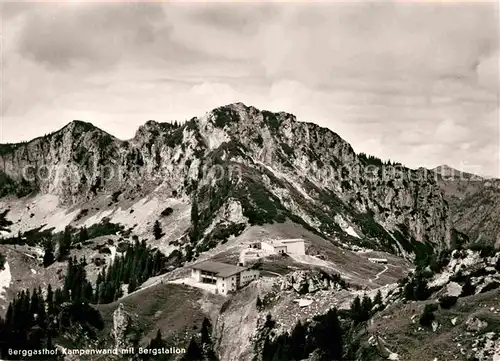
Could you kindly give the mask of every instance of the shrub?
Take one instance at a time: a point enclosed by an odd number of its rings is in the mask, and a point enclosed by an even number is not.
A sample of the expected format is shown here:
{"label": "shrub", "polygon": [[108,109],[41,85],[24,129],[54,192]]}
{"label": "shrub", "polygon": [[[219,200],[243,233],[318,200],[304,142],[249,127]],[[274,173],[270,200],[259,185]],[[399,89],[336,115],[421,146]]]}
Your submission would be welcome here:
{"label": "shrub", "polygon": [[478,242],[471,245],[468,248],[473,251],[480,252],[481,257],[494,257],[497,251],[492,243],[491,243],[487,241],[481,241],[483,242]]}
{"label": "shrub", "polygon": [[159,220],[155,221],[153,229],[153,233],[155,240],[159,240],[163,235],[163,233]]}
{"label": "shrub", "polygon": [[82,209],[77,215],[74,220],[75,222],[80,220],[84,217],[88,215],[89,211],[88,209]]}
{"label": "shrub", "polygon": [[161,216],[164,217],[171,215],[173,213],[173,209],[171,207],[167,207],[166,209],[161,212]]}
{"label": "shrub", "polygon": [[118,191],[114,192],[111,196],[111,202],[114,203],[118,202],[118,199],[119,197],[122,193],[122,191]]}
{"label": "shrub", "polygon": [[441,308],[445,309],[449,309],[455,305],[458,299],[458,297],[454,296],[444,296],[439,298],[439,301]]}
{"label": "shrub", "polygon": [[218,108],[213,111],[214,117],[214,122],[215,126],[222,128],[227,124],[229,124],[233,122],[237,122],[239,119],[239,114],[235,111],[231,109],[223,107],[219,107],[221,108]]}
{"label": "shrub", "polygon": [[277,322],[272,319],[272,315],[271,314],[267,314],[266,317],[266,321],[264,326],[271,329],[275,327],[276,323]]}
{"label": "shrub", "polygon": [[435,304],[427,304],[425,307],[423,312],[419,320],[420,325],[424,327],[430,327],[435,319],[434,311],[438,310],[437,309],[437,305]]}
{"label": "shrub", "polygon": [[464,285],[462,287],[462,292],[460,296],[463,297],[469,296],[475,294],[476,287],[473,285],[472,284],[470,278],[467,278],[465,281]]}
{"label": "shrub", "polygon": [[481,289],[480,293],[484,293],[495,289],[499,287],[500,287],[500,283],[495,281],[493,281],[487,285],[482,289]]}
{"label": "shrub", "polygon": [[117,252],[124,253],[122,252],[126,252],[129,247],[129,244],[125,242],[119,242],[117,248]]}
{"label": "shrub", "polygon": [[261,300],[259,296],[257,296],[256,303],[257,310],[261,311],[259,310],[261,310],[263,305]]}
{"label": "shrub", "polygon": [[88,239],[98,238],[97,237],[115,234],[120,231],[122,231],[124,227],[118,224],[112,223],[109,218],[103,218],[99,224],[95,224],[87,229],[88,235]]}
{"label": "shrub", "polygon": [[103,247],[99,249],[99,253],[104,254],[111,254],[111,250],[107,247]]}

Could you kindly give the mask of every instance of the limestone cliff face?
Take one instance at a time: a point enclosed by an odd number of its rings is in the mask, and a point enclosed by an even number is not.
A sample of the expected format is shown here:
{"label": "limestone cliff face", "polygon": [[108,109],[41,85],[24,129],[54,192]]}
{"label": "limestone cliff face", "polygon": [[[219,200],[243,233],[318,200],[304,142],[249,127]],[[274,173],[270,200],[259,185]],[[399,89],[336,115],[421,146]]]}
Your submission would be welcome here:
{"label": "limestone cliff face", "polygon": [[10,146],[6,145],[1,146],[0,170],[9,177],[18,182],[23,180],[28,182],[41,192],[55,194],[62,197],[66,202],[74,202],[91,189],[96,187],[99,180],[97,174],[99,168],[113,163],[120,156],[119,141],[112,136],[96,128],[92,124],[78,121],[74,121],[59,131],[43,137],[37,138],[27,143]]}
{"label": "limestone cliff face", "polygon": [[[292,114],[263,111],[237,103],[215,109],[199,118],[194,118],[181,125],[149,121],[139,129],[133,139],[123,142],[85,122],[73,122],[59,131],[24,144],[0,146],[0,170],[8,184],[20,184],[24,176],[36,191],[59,195],[62,202],[70,204],[113,192],[152,191],[160,187],[170,190],[173,197],[189,196],[199,209],[201,234],[206,229],[212,244],[218,239],[214,234],[233,233],[248,224],[291,221],[302,224],[320,234],[347,243],[385,249],[399,253],[413,253],[425,247],[444,247],[450,242],[450,227],[447,206],[435,181],[422,170],[412,170],[402,167],[392,168],[385,164],[375,164],[366,158],[356,154],[350,145],[338,135],[330,130],[311,123],[298,122]],[[237,227],[226,224],[224,229],[215,227],[214,219],[219,210],[229,209],[232,204],[241,213]]]}

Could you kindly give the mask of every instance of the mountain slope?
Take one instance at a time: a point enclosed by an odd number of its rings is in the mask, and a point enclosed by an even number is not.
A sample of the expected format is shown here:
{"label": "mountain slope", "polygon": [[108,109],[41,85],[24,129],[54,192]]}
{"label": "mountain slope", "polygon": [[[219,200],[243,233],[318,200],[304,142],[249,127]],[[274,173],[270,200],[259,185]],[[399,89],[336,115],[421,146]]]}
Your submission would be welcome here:
{"label": "mountain slope", "polygon": [[399,254],[423,253],[434,248],[444,248],[450,243],[451,235],[448,210],[437,184],[423,169],[413,170],[403,168],[397,175],[383,165],[374,165],[356,154],[350,145],[334,132],[311,123],[298,122],[293,115],[284,112],[274,113],[237,103],[221,107],[181,125],[150,121],[140,128],[133,139],[126,141],[119,140],[88,123],[74,121],[60,131],[24,144],[2,146],[0,154],[1,171],[7,179],[20,185],[28,175],[27,186],[40,193],[57,195],[62,203],[69,207],[113,194],[119,199],[151,196],[161,188],[163,197],[167,195],[193,205],[191,226],[189,232],[192,246],[199,252],[212,247],[220,241],[250,225],[290,220],[338,242],[387,250]]}
{"label": "mountain slope", "polygon": [[454,228],[468,235],[473,242],[482,241],[496,243],[500,241],[500,193],[500,180],[496,179],[487,179],[473,174],[462,172],[446,166],[441,166],[434,169],[436,173],[436,178],[450,207],[451,220]]}

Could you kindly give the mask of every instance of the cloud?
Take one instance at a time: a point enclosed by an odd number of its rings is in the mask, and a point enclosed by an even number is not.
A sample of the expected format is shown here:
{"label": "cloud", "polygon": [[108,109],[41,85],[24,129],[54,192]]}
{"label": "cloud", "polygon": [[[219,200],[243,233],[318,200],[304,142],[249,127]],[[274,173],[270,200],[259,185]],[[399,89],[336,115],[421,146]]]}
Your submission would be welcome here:
{"label": "cloud", "polygon": [[451,165],[479,165],[483,173],[490,174],[499,161],[498,98],[498,25],[494,4],[438,3],[361,3],[338,2],[315,4],[250,4],[92,3],[8,4],[4,13],[3,96],[2,141],[26,139],[51,131],[73,119],[86,119],[122,138],[132,137],[138,125],[149,119],[166,120],[191,118],[223,104],[239,101],[264,109],[289,111],[296,114],[300,120],[311,121],[330,128],[351,143],[356,150],[400,161],[414,167],[447,163]]}
{"label": "cloud", "polygon": [[79,66],[89,67],[97,70],[108,67],[127,59],[141,59],[145,57],[160,56],[167,60],[186,61],[195,57],[196,53],[171,40],[172,27],[167,21],[164,9],[160,4],[120,3],[105,3],[93,4],[79,3],[71,4],[62,2],[44,6],[38,5],[36,9],[28,12],[24,18],[24,24],[19,35],[18,49],[19,53],[34,61],[56,69],[68,69]]}

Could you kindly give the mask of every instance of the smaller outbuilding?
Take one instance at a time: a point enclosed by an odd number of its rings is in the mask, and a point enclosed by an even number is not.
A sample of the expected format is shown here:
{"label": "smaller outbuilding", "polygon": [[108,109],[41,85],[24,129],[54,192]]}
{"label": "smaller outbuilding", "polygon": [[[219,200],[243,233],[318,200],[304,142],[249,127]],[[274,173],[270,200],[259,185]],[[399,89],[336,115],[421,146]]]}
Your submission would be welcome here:
{"label": "smaller outbuilding", "polygon": [[281,254],[290,254],[305,255],[305,243],[303,239],[284,239],[286,240],[281,240],[261,241],[261,249],[266,250],[270,252]]}

